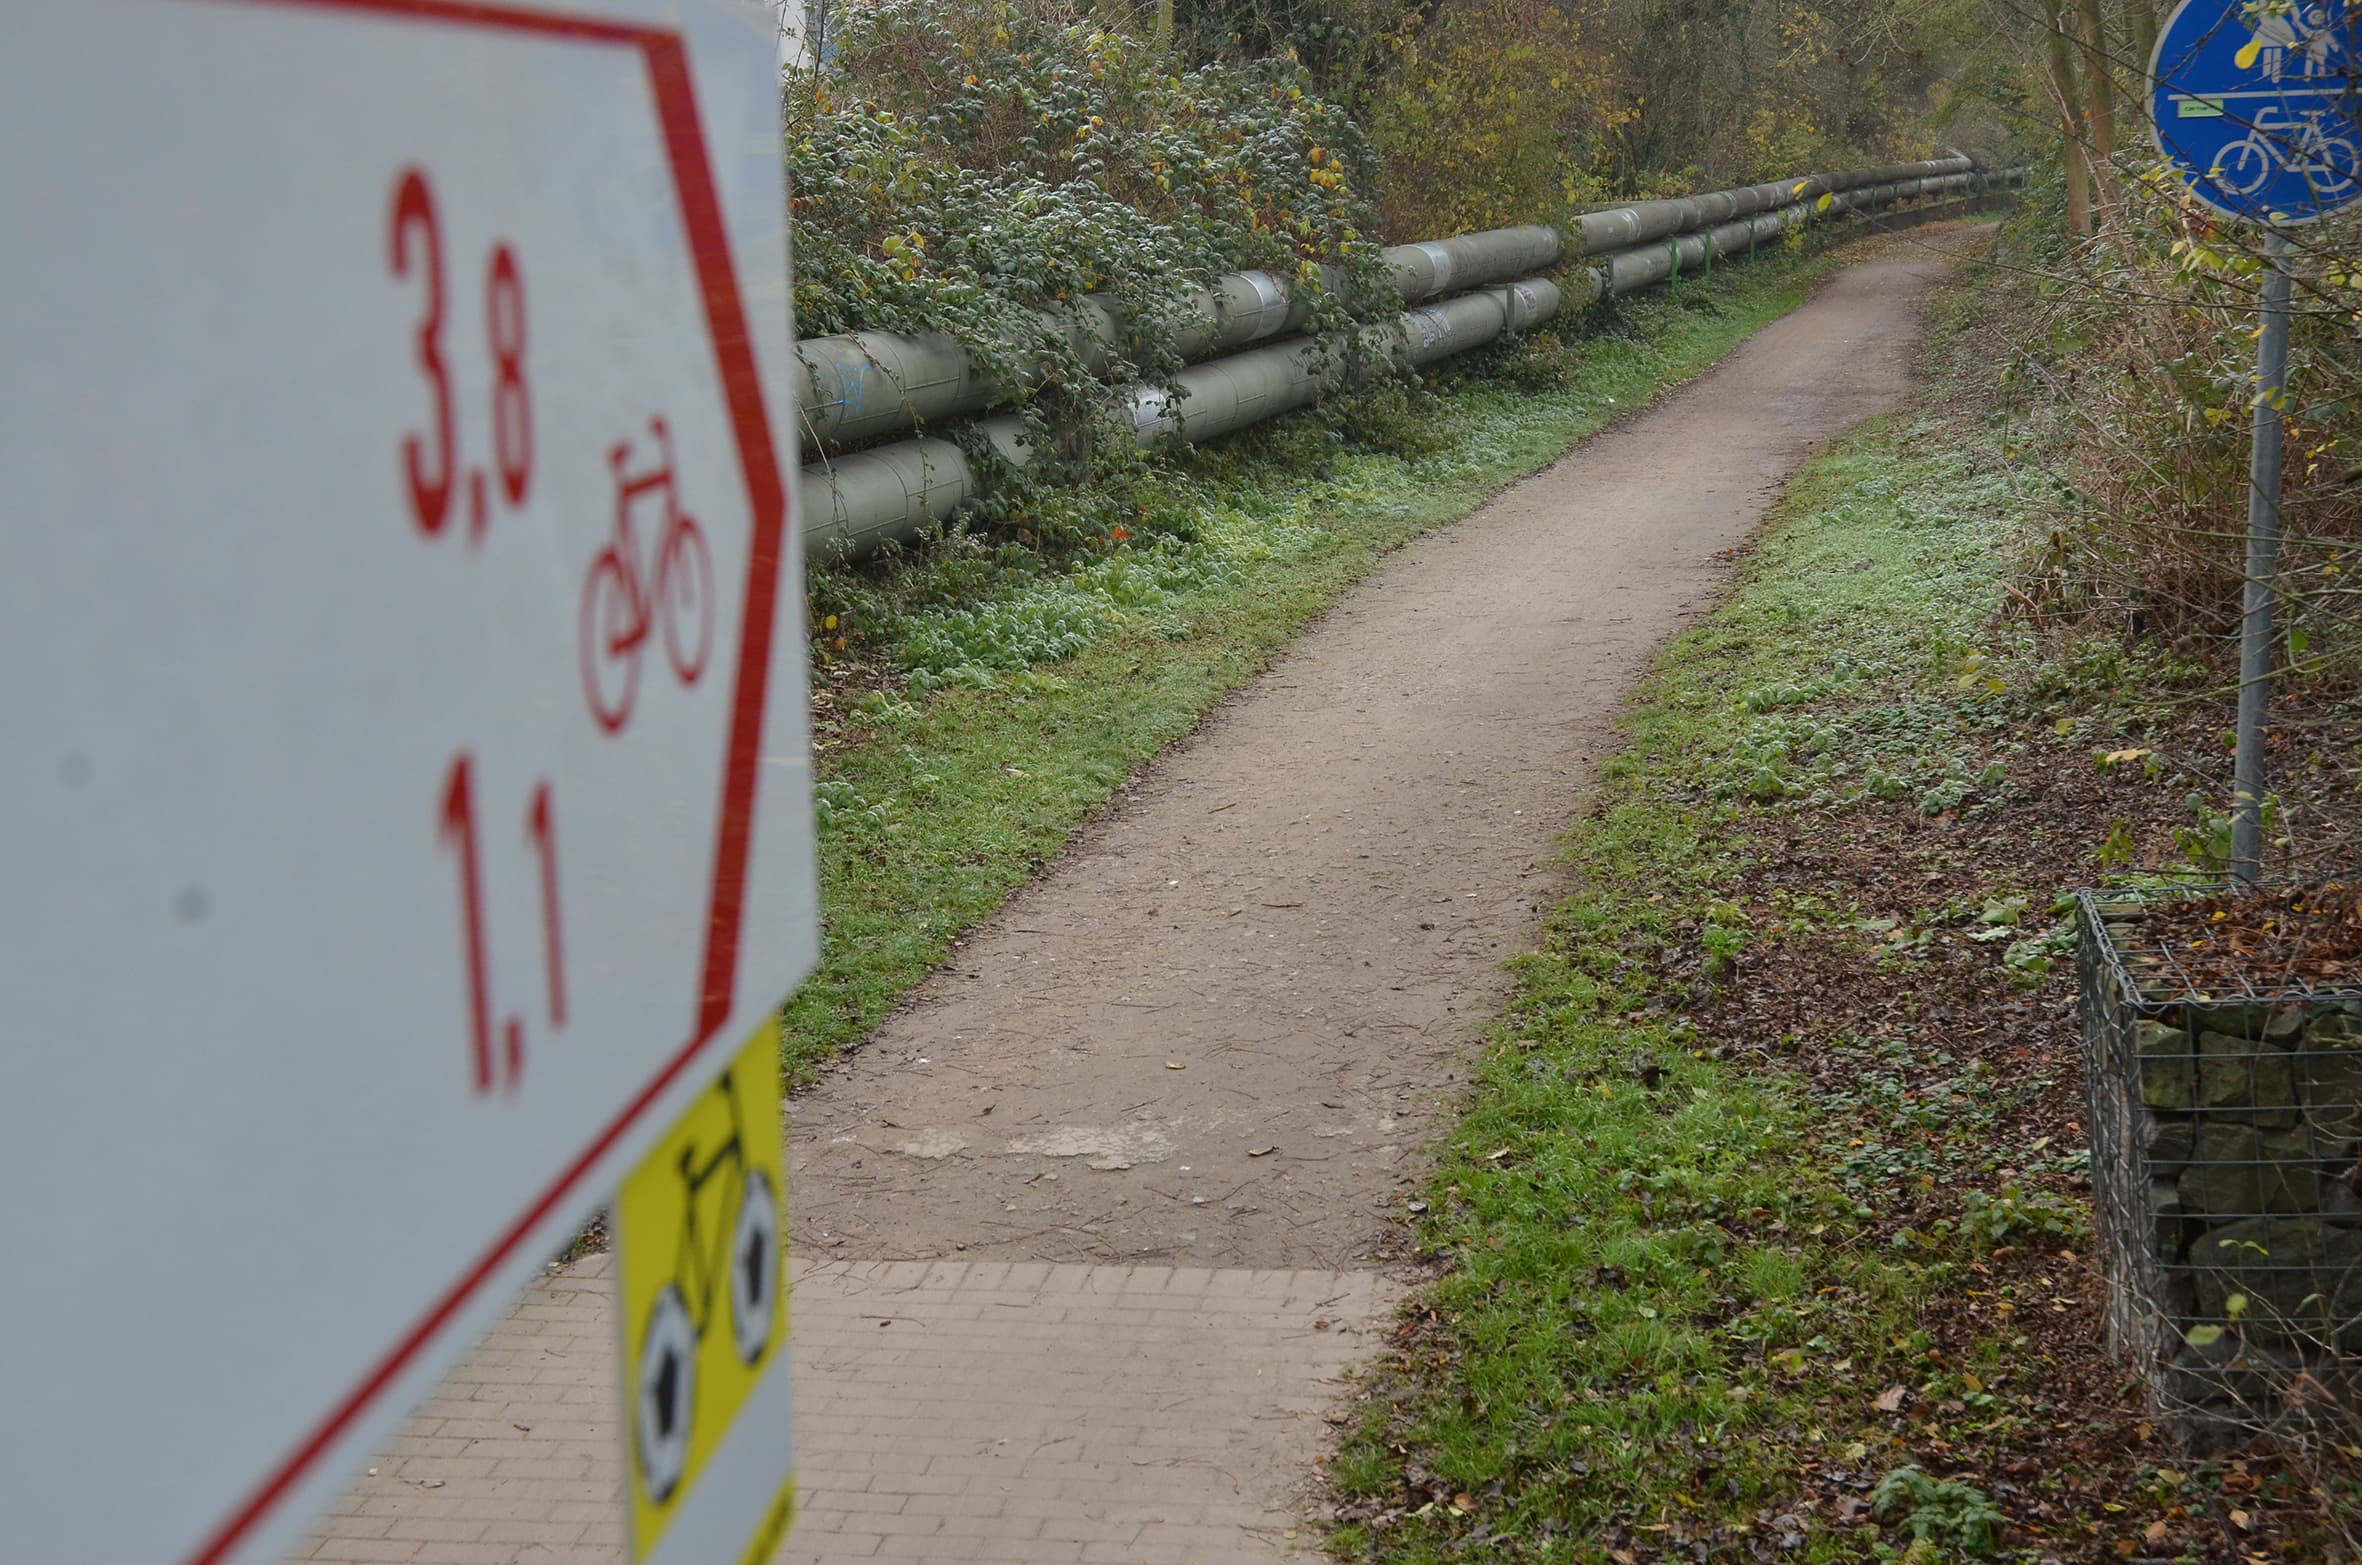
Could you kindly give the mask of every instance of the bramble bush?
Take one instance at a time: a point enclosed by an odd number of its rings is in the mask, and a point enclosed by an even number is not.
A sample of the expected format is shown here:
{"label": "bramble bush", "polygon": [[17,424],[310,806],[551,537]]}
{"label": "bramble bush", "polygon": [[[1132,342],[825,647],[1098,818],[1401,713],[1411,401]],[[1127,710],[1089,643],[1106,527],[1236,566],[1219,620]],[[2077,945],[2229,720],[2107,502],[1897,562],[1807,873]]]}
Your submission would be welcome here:
{"label": "bramble bush", "polygon": [[1159,329],[1189,289],[1227,271],[1263,268],[1318,296],[1310,331],[1346,345],[1351,321],[1386,305],[1370,199],[1376,161],[1350,117],[1312,90],[1304,67],[1291,57],[1178,70],[1169,54],[1093,22],[1060,0],[863,0],[846,11],[827,66],[788,81],[786,123],[796,237],[795,309],[805,335],[866,329],[954,335],[1011,394],[1038,379],[1041,398],[1095,404],[1095,375],[1061,317],[1085,294],[1107,301],[1133,329],[1112,375],[1156,382],[1176,368]]}

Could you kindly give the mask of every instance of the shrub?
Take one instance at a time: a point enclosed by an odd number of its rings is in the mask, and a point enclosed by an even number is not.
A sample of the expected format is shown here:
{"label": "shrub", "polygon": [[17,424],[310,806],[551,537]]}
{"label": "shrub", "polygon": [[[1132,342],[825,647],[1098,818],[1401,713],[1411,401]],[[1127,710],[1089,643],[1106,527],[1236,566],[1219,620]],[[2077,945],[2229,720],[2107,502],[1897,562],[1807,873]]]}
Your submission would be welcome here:
{"label": "shrub", "polygon": [[1908,1560],[1943,1558],[1927,1550],[1954,1550],[1967,1555],[1987,1555],[1999,1547],[2007,1526],[2006,1518],[1979,1489],[1960,1479],[1933,1480],[1917,1466],[1905,1466],[1885,1474],[1872,1491],[1871,1509],[1879,1519],[1896,1521],[1913,1546],[1903,1557]]}
{"label": "shrub", "polygon": [[1389,38],[1390,57],[1367,111],[1373,144],[1385,166],[1383,207],[1388,235],[1401,240],[1437,238],[1465,231],[1521,223],[1558,223],[1601,192],[1588,170],[1593,150],[1629,111],[1615,107],[1575,12],[1547,0],[1442,0],[1428,15]]}
{"label": "shrub", "polygon": [[1311,329],[1343,338],[1348,317],[1383,307],[1383,280],[1375,259],[1372,154],[1345,112],[1312,92],[1304,68],[1289,56],[1177,72],[1169,55],[1088,21],[1058,0],[862,0],[848,9],[828,67],[789,81],[786,118],[796,235],[795,306],[804,334],[867,329],[951,333],[1011,390],[1034,370],[1052,393],[1083,391],[1094,376],[1058,316],[1085,294],[1109,299],[1139,328],[1116,372],[1156,377],[1174,367],[1157,329],[1188,286],[1227,271],[1261,267],[1318,292],[1324,262],[1342,266],[1342,297],[1325,298]]}

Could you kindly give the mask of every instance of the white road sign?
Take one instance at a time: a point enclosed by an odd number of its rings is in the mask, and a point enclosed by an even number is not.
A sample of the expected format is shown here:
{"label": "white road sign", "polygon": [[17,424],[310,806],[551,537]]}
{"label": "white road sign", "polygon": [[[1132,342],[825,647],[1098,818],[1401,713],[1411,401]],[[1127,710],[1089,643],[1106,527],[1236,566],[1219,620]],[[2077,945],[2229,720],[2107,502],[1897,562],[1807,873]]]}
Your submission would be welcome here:
{"label": "white road sign", "polygon": [[0,975],[8,1035],[0,1054],[0,1337],[13,1348],[0,1454],[8,1558],[135,1565],[269,1560],[644,1151],[698,1101],[815,950],[774,19],[756,0],[110,0],[14,8],[0,68],[0,203],[9,233],[0,302],[0,470],[10,490],[0,581]]}

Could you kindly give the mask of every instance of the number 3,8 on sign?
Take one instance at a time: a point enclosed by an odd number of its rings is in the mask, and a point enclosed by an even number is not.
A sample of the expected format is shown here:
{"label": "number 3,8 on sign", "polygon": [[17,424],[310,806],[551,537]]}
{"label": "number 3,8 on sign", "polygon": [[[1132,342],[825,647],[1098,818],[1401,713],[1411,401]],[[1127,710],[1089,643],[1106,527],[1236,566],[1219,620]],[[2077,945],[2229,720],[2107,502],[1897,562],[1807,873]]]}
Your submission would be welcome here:
{"label": "number 3,8 on sign", "polygon": [[[616,501],[611,533],[586,571],[579,610],[579,664],[585,702],[601,733],[619,736],[630,723],[648,643],[659,640],[674,678],[684,687],[696,685],[710,660],[716,617],[712,558],[702,528],[680,505],[671,430],[661,414],[646,420],[653,460],[636,461],[632,440],[616,441],[608,453]],[[441,222],[432,182],[424,170],[410,166],[396,174],[389,203],[387,260],[392,276],[421,290],[413,354],[427,394],[427,428],[405,432],[398,443],[399,467],[413,524],[429,540],[443,536],[458,496],[464,495],[467,544],[481,545],[491,524],[490,476],[480,467],[461,472],[458,423],[446,350],[446,267]],[[464,750],[450,762],[439,805],[439,836],[455,862],[467,992],[471,1084],[478,1094],[519,1088],[526,1056],[524,1019],[512,1011],[496,1024],[484,888],[486,870],[473,758]],[[483,323],[491,374],[490,437],[500,496],[512,511],[523,506],[531,490],[535,447],[527,362],[526,291],[522,269],[511,244],[494,241],[484,262]],[[567,1021],[563,941],[552,785],[544,778],[533,787],[523,831],[539,880],[548,1024],[559,1031]],[[632,517],[636,505],[656,508],[653,567],[646,564]]]}
{"label": "number 3,8 on sign", "polygon": [[[422,169],[405,168],[395,180],[389,227],[389,265],[397,280],[422,272],[423,307],[415,332],[416,364],[429,385],[431,433],[404,435],[402,457],[412,514],[423,534],[439,536],[449,518],[456,478],[455,421],[451,383],[442,343],[446,310],[443,249],[433,189]],[[530,490],[533,453],[531,405],[524,369],[526,326],[524,287],[514,250],[503,240],[494,244],[487,259],[484,313],[493,372],[492,437],[503,497],[512,508],[522,506]],[[481,544],[489,523],[486,474],[479,468],[467,475],[469,544]]]}

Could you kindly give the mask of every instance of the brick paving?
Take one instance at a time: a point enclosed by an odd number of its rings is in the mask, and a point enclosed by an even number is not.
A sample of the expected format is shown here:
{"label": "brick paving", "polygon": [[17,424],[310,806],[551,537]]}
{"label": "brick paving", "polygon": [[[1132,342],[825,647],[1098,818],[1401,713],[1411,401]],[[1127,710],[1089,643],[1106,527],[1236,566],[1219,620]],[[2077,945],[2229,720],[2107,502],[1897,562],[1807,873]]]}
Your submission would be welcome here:
{"label": "brick paving", "polygon": [[[1370,1356],[1396,1296],[1392,1284],[1372,1273],[1033,1263],[895,1261],[791,1264],[801,1516],[776,1565],[816,1565],[843,1560],[1020,1561],[1030,1565],[1268,1565],[1320,1555],[1296,1508],[1350,1366]],[[601,1565],[624,1558],[609,1257],[593,1256],[542,1279],[412,1418],[291,1559],[436,1565]]]}

